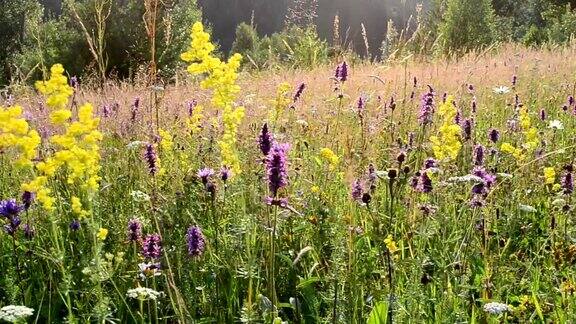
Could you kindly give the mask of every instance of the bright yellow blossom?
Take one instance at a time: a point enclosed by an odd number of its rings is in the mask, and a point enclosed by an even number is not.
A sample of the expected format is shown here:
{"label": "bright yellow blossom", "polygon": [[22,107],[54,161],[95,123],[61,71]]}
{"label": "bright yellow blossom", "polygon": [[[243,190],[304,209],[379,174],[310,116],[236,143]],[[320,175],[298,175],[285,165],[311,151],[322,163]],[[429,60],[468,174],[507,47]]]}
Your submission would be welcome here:
{"label": "bright yellow blossom", "polygon": [[399,250],[396,243],[393,239],[392,235],[388,235],[384,242],[385,243],[387,248],[391,254],[393,254]]}
{"label": "bright yellow blossom", "polygon": [[102,241],[106,240],[108,233],[108,229],[104,228],[100,228],[97,234],[97,238]]}
{"label": "bright yellow blossom", "polygon": [[555,171],[553,167],[546,167],[545,169],[544,167],[544,172],[545,184],[550,185],[550,184],[554,184],[556,179],[556,175]]}
{"label": "bright yellow blossom", "polygon": [[330,170],[334,170],[336,166],[337,166],[339,162],[339,158],[331,149],[327,148],[322,148],[320,151],[320,156],[328,163]]}
{"label": "bright yellow blossom", "polygon": [[36,157],[37,149],[41,141],[39,134],[34,130],[30,130],[28,123],[22,116],[22,109],[20,106],[16,106],[5,108],[0,106],[0,150],[14,151],[16,158],[16,165],[21,166],[28,166],[32,164],[32,159]]}
{"label": "bright yellow blossom", "polygon": [[438,108],[439,115],[443,121],[441,126],[439,127],[438,136],[431,136],[430,139],[435,157],[440,160],[452,160],[456,159],[462,146],[460,139],[461,127],[454,123],[454,118],[457,114],[457,110],[453,103],[454,98],[450,95],[445,102]]}

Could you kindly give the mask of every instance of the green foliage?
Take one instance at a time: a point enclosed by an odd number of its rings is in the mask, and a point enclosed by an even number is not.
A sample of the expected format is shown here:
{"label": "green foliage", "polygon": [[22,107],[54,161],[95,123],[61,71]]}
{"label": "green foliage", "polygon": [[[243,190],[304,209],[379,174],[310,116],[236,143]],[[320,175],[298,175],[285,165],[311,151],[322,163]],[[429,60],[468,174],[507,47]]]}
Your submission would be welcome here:
{"label": "green foliage", "polygon": [[560,44],[565,43],[575,36],[576,36],[576,10],[572,10],[569,5],[563,6],[555,6],[546,11],[543,16],[549,27],[547,29],[548,39],[550,42]]}
{"label": "green foliage", "polygon": [[494,16],[493,9],[489,0],[448,0],[442,23],[439,28],[443,51],[447,53],[461,53],[465,52],[488,45],[495,40],[494,21]]}
{"label": "green foliage", "polygon": [[328,55],[328,46],[326,41],[320,39],[314,28],[303,28],[296,26],[291,26],[279,33],[275,33],[268,37],[259,38],[255,29],[250,25],[243,23],[238,26],[236,32],[236,39],[234,43],[232,52],[242,53],[247,59],[244,64],[259,69],[275,65],[288,65],[294,67],[313,67],[326,62]]}

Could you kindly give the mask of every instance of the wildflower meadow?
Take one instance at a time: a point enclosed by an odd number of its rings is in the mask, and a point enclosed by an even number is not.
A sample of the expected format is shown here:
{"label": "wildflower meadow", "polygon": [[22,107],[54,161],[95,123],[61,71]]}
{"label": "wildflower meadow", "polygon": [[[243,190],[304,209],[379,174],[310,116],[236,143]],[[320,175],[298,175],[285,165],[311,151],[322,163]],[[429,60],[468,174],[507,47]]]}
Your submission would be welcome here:
{"label": "wildflower meadow", "polygon": [[311,69],[287,68],[251,73],[239,68],[249,58],[235,53],[225,60],[218,55],[209,31],[199,21],[192,26],[187,49],[181,56],[181,75],[171,84],[140,84],[111,80],[98,87],[68,74],[66,66],[55,64],[31,89],[12,92],[0,101],[0,270],[0,320],[19,323],[283,323],[568,323],[576,321],[576,234],[574,186],[576,146],[576,112],[575,47],[529,48],[512,44],[488,51],[475,51],[459,57],[427,61],[408,58],[391,64],[367,62],[343,56]]}

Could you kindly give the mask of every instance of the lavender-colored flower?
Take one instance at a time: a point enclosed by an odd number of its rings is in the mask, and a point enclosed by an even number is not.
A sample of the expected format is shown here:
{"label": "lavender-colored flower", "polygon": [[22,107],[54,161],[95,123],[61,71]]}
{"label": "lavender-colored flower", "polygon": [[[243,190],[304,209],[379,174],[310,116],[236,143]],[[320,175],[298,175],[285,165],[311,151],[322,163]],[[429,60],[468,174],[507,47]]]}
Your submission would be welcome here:
{"label": "lavender-colored flower", "polygon": [[110,115],[110,109],[109,105],[105,104],[103,107],[103,116],[104,118],[108,118]]}
{"label": "lavender-colored flower", "polygon": [[232,177],[232,173],[231,169],[226,166],[223,166],[220,171],[220,176],[221,180],[225,182]]}
{"label": "lavender-colored flower", "polygon": [[134,219],[129,220],[127,228],[127,240],[130,242],[139,242],[142,238],[142,225],[140,221],[138,219],[134,218]]}
{"label": "lavender-colored flower", "polygon": [[357,201],[361,201],[364,190],[364,189],[361,182],[359,180],[355,180],[352,185],[351,192],[351,196],[353,200]]}
{"label": "lavender-colored flower", "polygon": [[286,198],[278,198],[266,197],[265,200],[266,205],[273,206],[277,206],[283,208],[287,208],[288,206],[288,199]]}
{"label": "lavender-colored flower", "polygon": [[516,75],[513,75],[512,80],[512,86],[516,86],[517,82],[518,79]]}
{"label": "lavender-colored flower", "polygon": [[75,219],[69,224],[69,228],[73,231],[78,231],[76,230],[80,229],[81,225],[79,221]]}
{"label": "lavender-colored flower", "polygon": [[370,191],[374,191],[376,189],[376,185],[377,177],[375,166],[371,163],[370,162],[368,169],[368,179],[370,186]]}
{"label": "lavender-colored flower", "polygon": [[70,79],[70,85],[71,87],[76,89],[78,86],[78,78],[76,76],[72,76]]}
{"label": "lavender-colored flower", "polygon": [[153,145],[149,143],[146,146],[146,150],[144,156],[145,159],[148,165],[148,167],[150,174],[154,175],[156,174],[158,170],[157,161],[157,156]]}
{"label": "lavender-colored flower", "polygon": [[298,87],[295,93],[293,98],[293,102],[296,103],[300,98],[302,94],[305,89],[306,86],[305,83],[301,83]]}
{"label": "lavender-colored flower", "polygon": [[572,193],[574,189],[574,182],[573,175],[572,171],[567,171],[562,180],[562,187],[564,191],[564,194],[568,194],[567,195]]}
{"label": "lavender-colored flower", "polygon": [[434,106],[434,93],[433,89],[429,84],[429,91],[422,96],[419,115],[418,119],[421,125],[425,125],[431,123],[434,111],[435,111]]}
{"label": "lavender-colored flower", "polygon": [[204,251],[205,247],[205,238],[200,227],[196,226],[190,226],[187,231],[186,238],[188,249],[188,254],[193,257],[198,257],[202,255]]}
{"label": "lavender-colored flower", "polygon": [[480,208],[484,206],[485,205],[485,201],[482,195],[474,194],[469,203],[472,208]]}
{"label": "lavender-colored flower", "polygon": [[496,129],[491,129],[489,132],[489,136],[488,136],[491,142],[495,143],[498,142],[498,141],[500,137],[499,131]]}
{"label": "lavender-colored flower", "polygon": [[27,223],[23,227],[24,235],[26,239],[30,240],[34,238],[35,234],[35,230],[33,226]]}
{"label": "lavender-colored flower", "polygon": [[287,153],[290,147],[290,144],[284,144],[274,143],[266,159],[266,165],[269,189],[272,197],[276,198],[278,194],[278,190],[284,187],[288,184],[287,159]]}
{"label": "lavender-colored flower", "polygon": [[142,244],[142,249],[141,253],[144,257],[152,259],[159,259],[162,255],[162,244],[161,246],[162,241],[160,235],[156,234],[147,234]]}
{"label": "lavender-colored flower", "polygon": [[461,125],[461,120],[462,122],[461,118],[462,118],[460,109],[458,109],[454,118],[454,124],[459,125]]}
{"label": "lavender-colored flower", "polygon": [[273,139],[272,135],[269,131],[267,122],[265,123],[262,128],[261,132],[259,136],[259,143],[260,151],[261,151],[263,155],[267,156],[269,153],[272,147],[273,143]]}
{"label": "lavender-colored flower", "polygon": [[7,233],[8,234],[14,236],[21,222],[20,218],[18,216],[14,216],[12,217],[11,218],[9,224],[5,225],[4,228]]}
{"label": "lavender-colored flower", "polygon": [[463,122],[462,128],[464,136],[464,139],[467,140],[471,139],[472,125],[472,121],[469,119],[465,119]]}
{"label": "lavender-colored flower", "polygon": [[201,179],[202,183],[205,185],[207,184],[210,177],[214,175],[215,171],[213,169],[209,168],[202,168],[204,169],[200,169],[197,173],[197,177]]}
{"label": "lavender-colored flower", "polygon": [[562,109],[565,113],[566,112],[568,111],[568,107],[565,103],[562,107]]}
{"label": "lavender-colored flower", "polygon": [[365,100],[361,97],[360,96],[357,102],[357,112],[359,116],[362,116],[362,114],[365,108]]}
{"label": "lavender-colored flower", "polygon": [[417,184],[416,189],[420,192],[424,193],[428,193],[432,191],[433,189],[433,184],[431,179],[428,175],[426,171],[425,171],[423,172],[422,172],[418,181],[418,186]]}
{"label": "lavender-colored flower", "polygon": [[543,107],[540,111],[540,118],[543,122],[546,118],[546,112],[544,108]]}
{"label": "lavender-colored flower", "polygon": [[483,165],[484,159],[484,147],[481,145],[476,145],[474,149],[474,153],[473,155],[474,161],[474,165],[479,166]]}
{"label": "lavender-colored flower", "polygon": [[474,113],[475,114],[477,110],[477,104],[476,97],[474,97],[472,101],[472,113]]}
{"label": "lavender-colored flower", "polygon": [[6,200],[0,201],[0,216],[10,219],[17,216],[22,210],[22,206],[19,205],[15,199],[10,199]]}
{"label": "lavender-colored flower", "polygon": [[428,169],[433,168],[438,166],[438,162],[434,159],[433,158],[429,158],[425,160],[424,165],[424,169]]}
{"label": "lavender-colored flower", "polygon": [[336,77],[340,82],[344,82],[347,81],[348,73],[348,66],[346,62],[345,61],[337,67],[336,72]]}
{"label": "lavender-colored flower", "polygon": [[570,95],[567,99],[568,103],[569,106],[573,106],[575,102],[574,96]]}

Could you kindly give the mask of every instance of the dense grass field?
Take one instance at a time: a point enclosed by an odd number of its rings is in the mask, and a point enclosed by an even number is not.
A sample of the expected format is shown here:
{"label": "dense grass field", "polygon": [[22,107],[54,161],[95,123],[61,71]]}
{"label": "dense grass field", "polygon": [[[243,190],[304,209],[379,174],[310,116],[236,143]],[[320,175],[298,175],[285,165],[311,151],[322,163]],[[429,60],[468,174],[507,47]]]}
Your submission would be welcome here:
{"label": "dense grass field", "polygon": [[0,213],[6,229],[0,236],[0,306],[14,305],[32,308],[1,308],[0,319],[44,323],[73,322],[234,323],[354,323],[571,322],[576,320],[576,253],[573,182],[576,145],[575,48],[538,50],[512,46],[469,55],[456,61],[420,62],[410,58],[394,64],[343,63],[346,58],[312,71],[282,70],[253,74],[237,71],[237,57],[226,63],[215,60],[203,33],[198,30],[187,57],[192,75],[171,85],[150,87],[111,81],[99,89],[74,79],[70,86],[64,70],[55,66],[50,81],[37,84],[38,93],[21,89],[5,99],[0,110]]}

